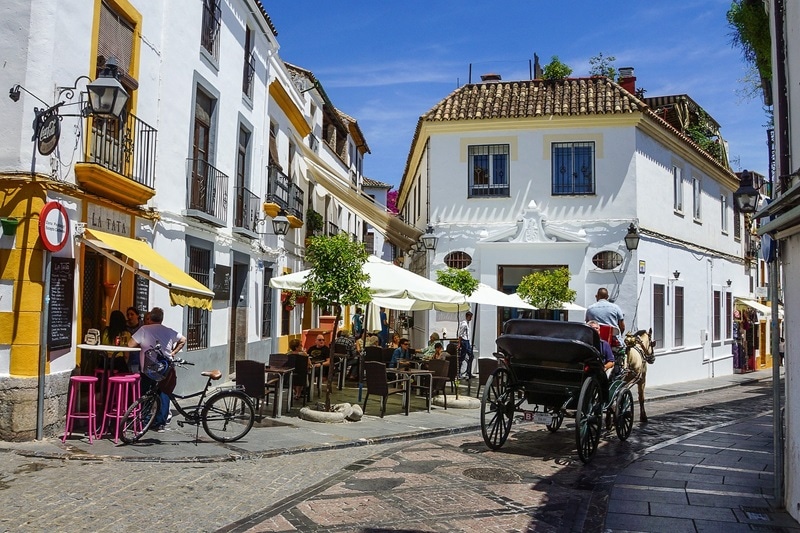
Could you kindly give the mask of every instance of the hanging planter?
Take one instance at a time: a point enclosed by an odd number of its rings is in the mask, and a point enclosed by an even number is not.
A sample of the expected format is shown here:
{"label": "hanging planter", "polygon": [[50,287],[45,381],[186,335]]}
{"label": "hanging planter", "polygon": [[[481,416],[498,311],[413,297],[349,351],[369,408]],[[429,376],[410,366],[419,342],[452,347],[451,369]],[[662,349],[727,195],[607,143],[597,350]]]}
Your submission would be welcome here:
{"label": "hanging planter", "polygon": [[105,293],[107,297],[111,298],[115,296],[118,283],[108,282],[104,282],[103,285]]}
{"label": "hanging planter", "polygon": [[0,224],[2,224],[2,231],[3,235],[7,236],[11,236],[15,235],[17,227],[21,221],[14,217],[2,217],[0,220]]}
{"label": "hanging planter", "polygon": [[295,306],[294,305],[290,305],[286,304],[285,307],[286,311],[291,311],[293,310]]}
{"label": "hanging planter", "polygon": [[296,303],[299,305],[303,305],[305,304],[307,300],[307,296],[304,294],[302,295],[297,297],[296,299]]}

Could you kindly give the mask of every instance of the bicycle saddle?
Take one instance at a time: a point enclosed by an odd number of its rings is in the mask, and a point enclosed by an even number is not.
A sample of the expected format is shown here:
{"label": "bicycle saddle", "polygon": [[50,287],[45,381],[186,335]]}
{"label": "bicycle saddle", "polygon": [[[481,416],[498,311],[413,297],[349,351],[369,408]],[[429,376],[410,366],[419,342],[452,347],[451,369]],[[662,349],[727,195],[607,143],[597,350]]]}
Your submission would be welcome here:
{"label": "bicycle saddle", "polygon": [[218,370],[212,370],[210,371],[205,371],[201,372],[201,375],[204,376],[211,378],[213,380],[218,380],[222,377],[222,373]]}

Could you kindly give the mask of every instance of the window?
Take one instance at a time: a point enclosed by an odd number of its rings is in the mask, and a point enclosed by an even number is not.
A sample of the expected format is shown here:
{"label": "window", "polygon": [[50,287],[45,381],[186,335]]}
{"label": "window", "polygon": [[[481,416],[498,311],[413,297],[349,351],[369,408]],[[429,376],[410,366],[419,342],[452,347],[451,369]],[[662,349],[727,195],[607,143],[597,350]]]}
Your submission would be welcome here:
{"label": "window", "polygon": [[721,226],[721,230],[724,234],[728,234],[728,218],[727,214],[728,206],[727,195],[724,194],[720,196],[720,204]]}
{"label": "window", "polygon": [[683,200],[682,177],[682,169],[676,165],[672,167],[673,178],[674,194],[673,207],[676,212],[681,213],[683,212]]}
{"label": "window", "polygon": [[674,347],[684,346],[684,287],[679,286],[675,286],[674,299]]}
{"label": "window", "polygon": [[701,220],[701,182],[699,178],[693,176],[692,181],[693,203],[693,210],[692,212],[694,220],[699,221]]}
{"label": "window", "polygon": [[613,270],[621,265],[623,258],[617,251],[601,251],[594,255],[592,259],[593,264],[599,269],[606,270]]}
{"label": "window", "polygon": [[[209,316],[209,310],[192,307],[188,307],[187,342],[187,351],[207,348],[209,336],[208,334]],[[190,245],[188,252],[189,265],[188,266],[188,274],[195,279],[207,287],[211,286],[210,280],[211,264],[211,250]]]}
{"label": "window", "polygon": [[656,342],[656,346],[664,346],[665,312],[665,284],[653,284],[653,338]]}
{"label": "window", "polygon": [[510,196],[509,185],[509,144],[500,145],[480,145],[468,147],[469,166],[468,170],[469,188],[469,197],[506,197]]}
{"label": "window", "polygon": [[741,219],[740,212],[738,208],[738,205],[736,201],[732,202],[733,208],[734,240],[741,240]]}
{"label": "window", "polygon": [[578,142],[574,143],[552,143],[552,195],[588,195],[595,194],[594,168],[595,152],[595,142]]}
{"label": "window", "polygon": [[444,263],[448,266],[452,268],[456,268],[461,269],[468,267],[472,261],[472,257],[465,252],[461,251],[455,251],[447,254],[444,259]]}
{"label": "window", "polygon": [[244,53],[243,78],[242,92],[249,98],[252,99],[253,95],[254,78],[255,70],[255,57],[253,48],[254,46],[251,29],[246,26]]}
{"label": "window", "polygon": [[255,232],[255,222],[258,217],[257,209],[254,206],[254,199],[252,194],[248,187],[249,144],[251,135],[245,128],[240,126],[236,165],[236,186],[235,190],[236,200],[236,204],[234,214],[234,227],[247,228]]}
{"label": "window", "polygon": [[221,23],[221,10],[219,4],[219,0],[203,0],[203,12],[201,32],[201,45],[215,60],[218,56],[219,40],[219,31]]}
{"label": "window", "polygon": [[713,331],[713,340],[718,342],[721,338],[721,314],[722,310],[721,308],[722,302],[721,297],[721,293],[718,289],[713,292],[713,312],[712,310],[713,317],[713,321],[712,325]]}
{"label": "window", "polygon": [[268,268],[264,268],[263,285],[262,313],[261,326],[261,338],[272,337],[272,294],[273,292],[270,286],[270,281],[273,275],[273,270]]}
{"label": "window", "polygon": [[733,318],[732,293],[728,291],[725,295],[725,312],[726,320],[725,339],[731,339],[733,334]]}

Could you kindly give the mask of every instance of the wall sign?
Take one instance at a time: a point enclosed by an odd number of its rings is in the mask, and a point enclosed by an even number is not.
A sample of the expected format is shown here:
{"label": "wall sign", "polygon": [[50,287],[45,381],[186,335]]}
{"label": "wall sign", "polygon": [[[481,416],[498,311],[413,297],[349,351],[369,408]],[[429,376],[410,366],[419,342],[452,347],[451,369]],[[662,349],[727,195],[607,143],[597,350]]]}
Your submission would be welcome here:
{"label": "wall sign", "polygon": [[50,283],[48,311],[49,315],[48,322],[47,344],[49,351],[71,347],[72,342],[75,260],[71,258],[52,257],[51,262]]}
{"label": "wall sign", "polygon": [[69,219],[65,208],[57,202],[52,201],[45,204],[40,214],[39,227],[39,233],[45,248],[51,252],[57,252],[65,246],[69,237]]}
{"label": "wall sign", "polygon": [[89,203],[87,209],[87,221],[86,219],[87,228],[94,229],[126,237],[130,237],[131,215],[95,204]]}
{"label": "wall sign", "polygon": [[644,260],[639,260],[639,274],[645,274],[646,270],[646,261]]}
{"label": "wall sign", "polygon": [[[142,315],[149,310],[149,285],[150,281],[146,276],[135,275],[134,280],[134,307],[136,307]],[[149,275],[149,271],[142,270],[141,273]]]}
{"label": "wall sign", "polygon": [[51,154],[56,148],[60,139],[60,124],[61,118],[58,114],[58,107],[53,107],[36,114],[36,135],[37,148],[40,154],[45,156]]}

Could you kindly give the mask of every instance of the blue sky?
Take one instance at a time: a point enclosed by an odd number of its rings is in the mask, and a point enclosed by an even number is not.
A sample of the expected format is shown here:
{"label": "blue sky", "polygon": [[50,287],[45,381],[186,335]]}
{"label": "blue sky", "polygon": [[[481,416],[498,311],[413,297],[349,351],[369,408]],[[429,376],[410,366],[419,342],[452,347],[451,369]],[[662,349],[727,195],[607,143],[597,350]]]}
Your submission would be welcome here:
{"label": "blue sky", "polygon": [[418,118],[456,88],[468,82],[471,63],[473,83],[479,81],[481,73],[497,72],[506,80],[526,79],[535,52],[544,67],[554,54],[573,69],[573,76],[588,75],[590,58],[600,53],[616,57],[615,67],[634,66],[637,86],[647,89],[646,97],[687,93],[722,125],[722,135],[729,143],[733,170],[746,168],[766,174],[767,160],[765,125],[767,121],[760,96],[746,98],[742,82],[748,70],[738,49],[733,48],[725,16],[731,0],[683,0],[676,2],[503,0],[489,1],[422,0],[390,1],[350,0],[346,2],[263,2],[278,32],[279,54],[284,60],[315,72],[335,106],[357,119],[371,150],[364,162],[364,175],[398,187]]}

